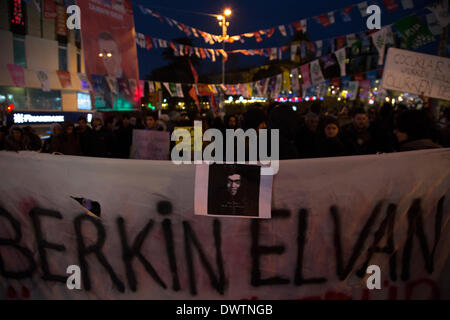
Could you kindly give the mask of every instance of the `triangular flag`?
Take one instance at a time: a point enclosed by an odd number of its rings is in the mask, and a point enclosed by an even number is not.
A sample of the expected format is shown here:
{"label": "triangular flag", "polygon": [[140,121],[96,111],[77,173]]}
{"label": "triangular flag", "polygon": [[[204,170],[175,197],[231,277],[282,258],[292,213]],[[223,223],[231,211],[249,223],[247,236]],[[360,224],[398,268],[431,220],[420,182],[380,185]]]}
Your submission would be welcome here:
{"label": "triangular flag", "polygon": [[282,35],[286,37],[287,35],[286,30],[284,25],[280,25],[279,27],[278,25],[279,30]]}
{"label": "triangular flag", "polygon": [[16,87],[25,87],[25,81],[24,70],[22,66],[13,64],[7,64],[7,68],[8,68],[11,79]]}
{"label": "triangular flag", "polygon": [[290,83],[291,81],[291,88],[293,92],[294,96],[298,96],[299,90],[300,89],[299,84],[299,79],[298,68],[295,68],[291,70],[290,73],[292,76]]}
{"label": "triangular flag", "polygon": [[304,19],[300,20],[301,28],[302,26],[302,30],[305,34],[307,31],[307,19]]}
{"label": "triangular flag", "polygon": [[181,83],[177,83],[176,86],[176,93],[177,97],[184,98],[184,96]]}
{"label": "triangular flag", "polygon": [[381,30],[372,34],[371,35],[374,46],[377,48],[379,56],[378,62],[378,66],[383,64],[384,56],[386,41],[386,34],[387,30],[386,28],[382,28]]}
{"label": "triangular flag", "polygon": [[270,51],[270,55],[269,59],[272,60],[273,60],[277,59],[278,51],[277,53],[278,49],[277,51],[278,48],[271,48]]}
{"label": "triangular flag", "polygon": [[391,12],[397,10],[399,7],[395,0],[383,0],[383,2],[386,8],[387,12]]}
{"label": "triangular flag", "polygon": [[401,0],[401,2],[403,9],[410,9],[414,8],[414,5],[413,0]]}
{"label": "triangular flag", "polygon": [[316,57],[320,57],[322,54],[323,40],[317,40],[319,41],[315,41],[316,49]]}
{"label": "triangular flag", "polygon": [[189,91],[189,95],[191,96],[195,103],[199,112],[201,112],[201,109],[197,93],[196,86],[195,84]]}
{"label": "triangular flag", "polygon": [[312,83],[315,84],[323,82],[325,80],[323,76],[322,71],[320,67],[320,64],[318,58],[310,63],[310,67],[311,79]]}
{"label": "triangular flag", "polygon": [[365,2],[358,3],[358,8],[362,17],[363,17],[367,16],[368,12],[367,14],[367,8],[368,6],[367,1],[363,1]]}
{"label": "triangular flag", "polygon": [[436,16],[432,13],[430,13],[426,15],[426,18],[429,30],[431,31],[433,35],[437,35],[441,34],[442,30],[442,29],[440,25],[437,20]]}
{"label": "triangular flag", "polygon": [[297,22],[293,22],[292,24],[296,30],[297,32],[301,32],[303,31],[302,28],[300,21],[295,21]]}
{"label": "triangular flag", "polygon": [[341,76],[345,76],[346,74],[346,48],[344,47],[336,51],[335,52],[336,57],[340,67],[341,75]]}
{"label": "triangular flag", "polygon": [[350,11],[353,9],[354,5],[352,5],[345,8],[340,11],[341,17],[344,22],[348,22],[352,20],[350,15]]}
{"label": "triangular flag", "polygon": [[163,82],[164,87],[166,88],[169,93],[172,98],[173,96],[173,94],[169,85],[169,83],[165,82]]}
{"label": "triangular flag", "polygon": [[429,6],[426,8],[433,12],[442,28],[445,28],[448,24],[450,20],[450,16],[448,13],[449,8],[448,7],[448,0],[446,0],[439,2],[435,2],[435,3]]}
{"label": "triangular flag", "polygon": [[348,93],[350,96],[350,100],[355,100],[358,94],[359,84],[359,82],[357,81],[349,81],[348,84]]}
{"label": "triangular flag", "polygon": [[349,34],[346,36],[347,46],[351,47],[357,40],[356,36],[353,32],[352,34]]}
{"label": "triangular flag", "polygon": [[274,34],[275,30],[275,28],[270,28],[272,29],[268,29],[266,32],[266,37],[269,38]]}
{"label": "triangular flag", "polygon": [[335,22],[334,12],[332,11],[328,13],[328,17],[329,17],[330,24],[334,24]]}
{"label": "triangular flag", "polygon": [[322,14],[318,16],[317,15],[317,19],[320,24],[324,27],[326,27],[330,25],[330,20],[327,14]]}
{"label": "triangular flag", "polygon": [[291,60],[294,61],[297,54],[298,46],[300,45],[296,44],[292,44],[291,47]]}

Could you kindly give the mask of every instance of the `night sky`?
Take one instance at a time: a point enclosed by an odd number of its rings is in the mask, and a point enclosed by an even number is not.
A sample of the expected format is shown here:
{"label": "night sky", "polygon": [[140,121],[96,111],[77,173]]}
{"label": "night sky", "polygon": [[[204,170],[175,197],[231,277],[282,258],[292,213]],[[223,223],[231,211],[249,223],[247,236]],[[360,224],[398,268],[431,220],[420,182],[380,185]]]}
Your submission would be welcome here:
{"label": "night sky", "polygon": [[[230,8],[233,12],[230,20],[229,35],[233,35],[275,27],[281,24],[286,24],[361,2],[353,0],[316,0],[312,1],[298,0],[280,0],[272,1],[250,0],[233,0],[197,1],[175,0],[133,0],[133,6],[136,31],[150,36],[168,40],[185,37],[184,33],[175,27],[171,27],[166,23],[162,24],[157,18],[142,13],[137,6],[140,4],[161,14],[198,29],[217,35],[221,33],[221,29],[216,18],[210,16],[194,13],[197,12],[215,14],[222,13],[224,8]],[[367,31],[366,18],[362,18],[357,7],[351,10],[351,22],[343,22],[339,13],[335,12],[335,23],[327,27],[322,26],[312,19],[308,20],[307,33],[311,41],[320,40],[347,34]],[[378,4],[381,9],[381,22],[382,26],[390,24],[413,13],[423,16],[429,12],[425,7],[434,1],[428,0],[413,0],[415,8],[404,10],[401,6],[400,0],[396,0],[400,8],[390,13],[386,12],[383,2],[378,0]],[[163,49],[153,49],[149,51],[138,47],[140,78],[145,79],[146,75],[151,73],[152,69],[165,66],[168,62],[162,58]],[[226,45],[226,50],[245,49],[250,49],[282,46],[288,43],[290,37],[282,37],[277,29],[274,34],[269,40],[263,37],[264,41],[257,43],[254,38],[246,38],[245,43],[236,42]],[[246,67],[257,66],[268,62],[268,58],[255,56],[249,57],[239,54],[234,54],[233,66]],[[221,70],[220,58],[215,64],[209,58],[201,62],[199,69],[201,73],[217,72]],[[221,48],[221,44],[210,45],[204,42],[202,38],[196,38],[192,36],[194,46],[210,48]],[[435,42],[418,50],[425,53],[436,54],[437,50],[437,40]],[[369,6],[375,1],[368,1]]]}

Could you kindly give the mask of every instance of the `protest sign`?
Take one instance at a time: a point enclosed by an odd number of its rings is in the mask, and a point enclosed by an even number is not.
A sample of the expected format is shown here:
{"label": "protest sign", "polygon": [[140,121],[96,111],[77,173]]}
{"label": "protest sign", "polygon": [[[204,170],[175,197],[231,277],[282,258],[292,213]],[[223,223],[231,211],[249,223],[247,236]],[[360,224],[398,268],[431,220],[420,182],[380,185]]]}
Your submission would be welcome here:
{"label": "protest sign", "polygon": [[450,59],[448,58],[424,54],[395,48],[389,48],[384,69],[382,83],[382,88],[387,89],[401,91],[419,95],[424,94],[424,96],[447,100],[450,100]]}
{"label": "protest sign", "polygon": [[147,130],[143,130],[133,129],[133,140],[131,148],[131,152],[130,157],[134,159],[162,160],[167,160],[169,156],[170,138],[169,133],[164,131]]}
{"label": "protest sign", "polygon": [[[0,299],[11,298],[9,291],[29,290],[28,299],[354,299],[450,299],[450,149],[436,149],[389,154],[281,161],[279,173],[273,179],[271,219],[239,219],[194,215],[195,165],[175,165],[169,161],[144,161],[81,157],[25,152],[0,152],[0,168],[4,168],[0,188]],[[368,290],[366,269],[368,265],[378,265],[381,271],[381,290]],[[73,264],[81,268],[81,288],[72,290],[67,287],[67,268]],[[88,199],[96,210],[95,217],[87,213],[85,207],[76,199]]]}

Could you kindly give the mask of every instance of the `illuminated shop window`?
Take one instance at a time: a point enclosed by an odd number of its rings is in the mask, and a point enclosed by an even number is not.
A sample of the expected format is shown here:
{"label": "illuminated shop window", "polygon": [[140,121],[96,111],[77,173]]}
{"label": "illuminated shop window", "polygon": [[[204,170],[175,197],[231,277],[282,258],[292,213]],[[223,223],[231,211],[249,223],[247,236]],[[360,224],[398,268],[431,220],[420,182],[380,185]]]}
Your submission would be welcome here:
{"label": "illuminated shop window", "polygon": [[13,104],[15,106],[14,110],[27,110],[28,108],[27,97],[27,93],[25,88],[9,87],[1,87],[0,85],[0,103]]}
{"label": "illuminated shop window", "polygon": [[90,110],[92,109],[91,102],[90,94],[89,93],[79,92],[77,94],[77,104],[78,110]]}
{"label": "illuminated shop window", "polygon": [[29,95],[30,107],[31,110],[62,110],[62,106],[61,93],[59,90],[53,90],[46,92],[40,89],[28,88],[27,90]]}

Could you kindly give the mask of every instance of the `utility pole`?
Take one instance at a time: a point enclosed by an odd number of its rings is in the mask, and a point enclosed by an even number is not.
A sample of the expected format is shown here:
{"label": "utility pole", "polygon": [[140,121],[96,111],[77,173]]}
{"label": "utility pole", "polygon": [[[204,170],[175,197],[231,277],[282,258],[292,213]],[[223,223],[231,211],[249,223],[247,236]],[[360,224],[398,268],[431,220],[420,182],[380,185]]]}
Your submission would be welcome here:
{"label": "utility pole", "polygon": [[[222,48],[224,52],[225,50],[225,42],[228,38],[227,29],[229,25],[229,21],[226,20],[226,17],[231,15],[231,13],[232,13],[230,9],[225,9],[223,13],[223,15],[217,15],[217,19],[219,20],[219,24],[222,28]],[[224,54],[222,54],[222,84],[225,85],[225,66],[226,60]],[[221,94],[220,108],[223,108],[225,93]]]}

